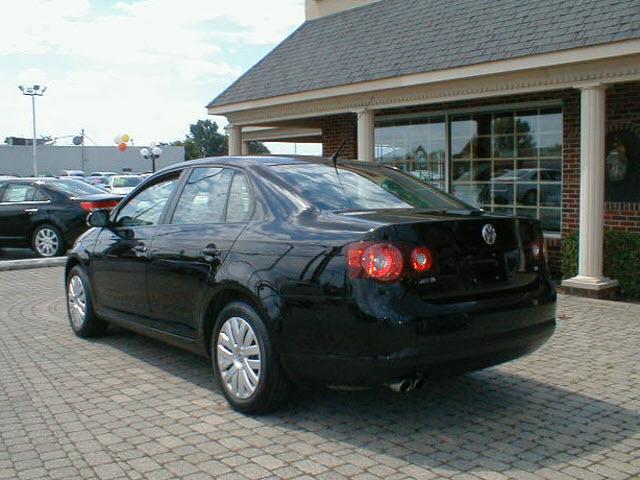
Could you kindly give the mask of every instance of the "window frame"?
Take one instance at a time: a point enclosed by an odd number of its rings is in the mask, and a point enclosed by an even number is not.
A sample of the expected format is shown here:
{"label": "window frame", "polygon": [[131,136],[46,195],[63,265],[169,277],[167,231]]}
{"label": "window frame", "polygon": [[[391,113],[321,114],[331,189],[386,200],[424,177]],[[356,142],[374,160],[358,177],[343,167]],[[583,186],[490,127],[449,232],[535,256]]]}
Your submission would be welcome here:
{"label": "window frame", "polygon": [[[206,165],[199,165],[187,168],[183,173],[184,177],[175,193],[174,197],[164,219],[166,224],[177,226],[196,225],[219,225],[228,223],[235,224],[241,224],[250,222],[253,218],[256,209],[255,192],[249,175],[243,169],[233,165],[217,164],[208,164]],[[227,188],[223,213],[223,220],[218,222],[181,223],[177,224],[172,223],[176,208],[179,200],[183,192],[187,185],[188,181],[194,170],[200,168],[218,168],[231,170],[233,174]],[[246,181],[250,196],[251,203],[250,212],[247,220],[240,222],[227,222],[227,213],[229,198],[229,194],[233,181],[238,174],[243,175]]]}
{"label": "window frame", "polygon": [[[38,182],[19,181],[13,180],[8,180],[1,184],[0,185],[0,205],[6,206],[17,205],[39,205],[51,203],[50,196],[45,194],[48,198],[47,200],[33,200],[35,193],[39,191],[44,193],[44,190]],[[8,202],[2,201],[5,192],[11,184],[32,186],[33,190],[33,193],[30,200],[26,200],[17,202]]]}
{"label": "window frame", "polygon": [[[109,218],[112,228],[121,229],[119,228],[127,229],[138,228],[142,227],[146,228],[155,227],[165,224],[169,207],[171,206],[176,197],[176,193],[181,190],[181,186],[185,180],[184,176],[185,168],[173,170],[148,182],[144,181],[137,186],[131,193],[126,200],[111,211]],[[117,225],[117,219],[122,209],[123,209],[140,194],[144,191],[159,183],[166,181],[172,178],[173,176],[178,182],[165,205],[157,223],[150,225]]]}

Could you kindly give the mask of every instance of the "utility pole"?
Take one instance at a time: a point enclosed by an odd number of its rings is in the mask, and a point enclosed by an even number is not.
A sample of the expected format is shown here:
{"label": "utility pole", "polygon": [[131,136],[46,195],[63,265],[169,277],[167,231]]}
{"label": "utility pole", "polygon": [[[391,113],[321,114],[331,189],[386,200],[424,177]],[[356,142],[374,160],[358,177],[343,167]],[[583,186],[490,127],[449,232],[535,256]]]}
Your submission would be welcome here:
{"label": "utility pole", "polygon": [[85,170],[85,162],[86,164],[85,155],[85,144],[84,140],[85,130],[81,128],[81,165],[83,173]]}

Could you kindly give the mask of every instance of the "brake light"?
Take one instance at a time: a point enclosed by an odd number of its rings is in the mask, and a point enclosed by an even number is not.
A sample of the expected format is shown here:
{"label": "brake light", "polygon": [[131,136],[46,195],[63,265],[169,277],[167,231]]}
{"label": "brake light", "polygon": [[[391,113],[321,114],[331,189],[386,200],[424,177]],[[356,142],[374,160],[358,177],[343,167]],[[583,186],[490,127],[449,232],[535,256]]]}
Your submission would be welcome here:
{"label": "brake light", "polygon": [[542,237],[534,241],[531,245],[531,251],[534,258],[539,261],[546,260],[546,252],[544,246],[544,238]]}
{"label": "brake light", "polygon": [[413,269],[417,272],[425,272],[431,269],[433,262],[433,256],[430,249],[426,247],[417,247],[412,250],[411,257],[411,265]]}
{"label": "brake light", "polygon": [[119,202],[116,200],[104,200],[100,201],[84,201],[80,202],[80,207],[87,212],[93,212],[94,210],[105,209],[111,209],[115,207]]}
{"label": "brake light", "polygon": [[403,269],[403,256],[401,251],[395,246],[389,243],[377,242],[362,242],[349,245],[347,251],[347,262],[351,276],[357,278],[370,278],[381,281],[392,281],[396,280],[401,276]]}

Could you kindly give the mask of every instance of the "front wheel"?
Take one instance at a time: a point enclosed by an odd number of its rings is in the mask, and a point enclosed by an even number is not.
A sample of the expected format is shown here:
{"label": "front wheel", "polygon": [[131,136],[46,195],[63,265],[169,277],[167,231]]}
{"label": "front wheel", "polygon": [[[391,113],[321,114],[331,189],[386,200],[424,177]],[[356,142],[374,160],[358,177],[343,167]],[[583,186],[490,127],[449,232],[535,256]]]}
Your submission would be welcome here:
{"label": "front wheel", "polygon": [[41,257],[52,257],[62,255],[64,252],[64,240],[60,231],[54,225],[41,225],[33,232],[32,239],[32,249]]}
{"label": "front wheel", "polygon": [[211,341],[211,347],[213,370],[227,400],[234,409],[245,413],[258,414],[273,411],[284,403],[289,387],[289,383],[279,363],[277,355],[271,343],[267,329],[261,315],[249,304],[242,302],[233,302],[226,306],[218,316]]}

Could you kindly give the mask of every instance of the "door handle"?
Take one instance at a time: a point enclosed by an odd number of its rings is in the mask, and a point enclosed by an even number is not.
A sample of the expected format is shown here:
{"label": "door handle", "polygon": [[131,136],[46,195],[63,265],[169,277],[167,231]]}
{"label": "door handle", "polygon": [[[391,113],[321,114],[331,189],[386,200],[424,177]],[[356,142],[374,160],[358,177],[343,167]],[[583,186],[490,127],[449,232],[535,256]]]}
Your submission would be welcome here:
{"label": "door handle", "polygon": [[144,253],[148,250],[147,246],[143,244],[138,244],[133,247],[133,249],[135,252]]}
{"label": "door handle", "polygon": [[205,258],[208,257],[216,257],[220,255],[221,254],[221,250],[215,245],[214,244],[210,244],[203,248],[202,253]]}
{"label": "door handle", "polygon": [[38,212],[38,208],[28,208],[30,209],[25,209],[24,212],[27,213],[36,213]]}

